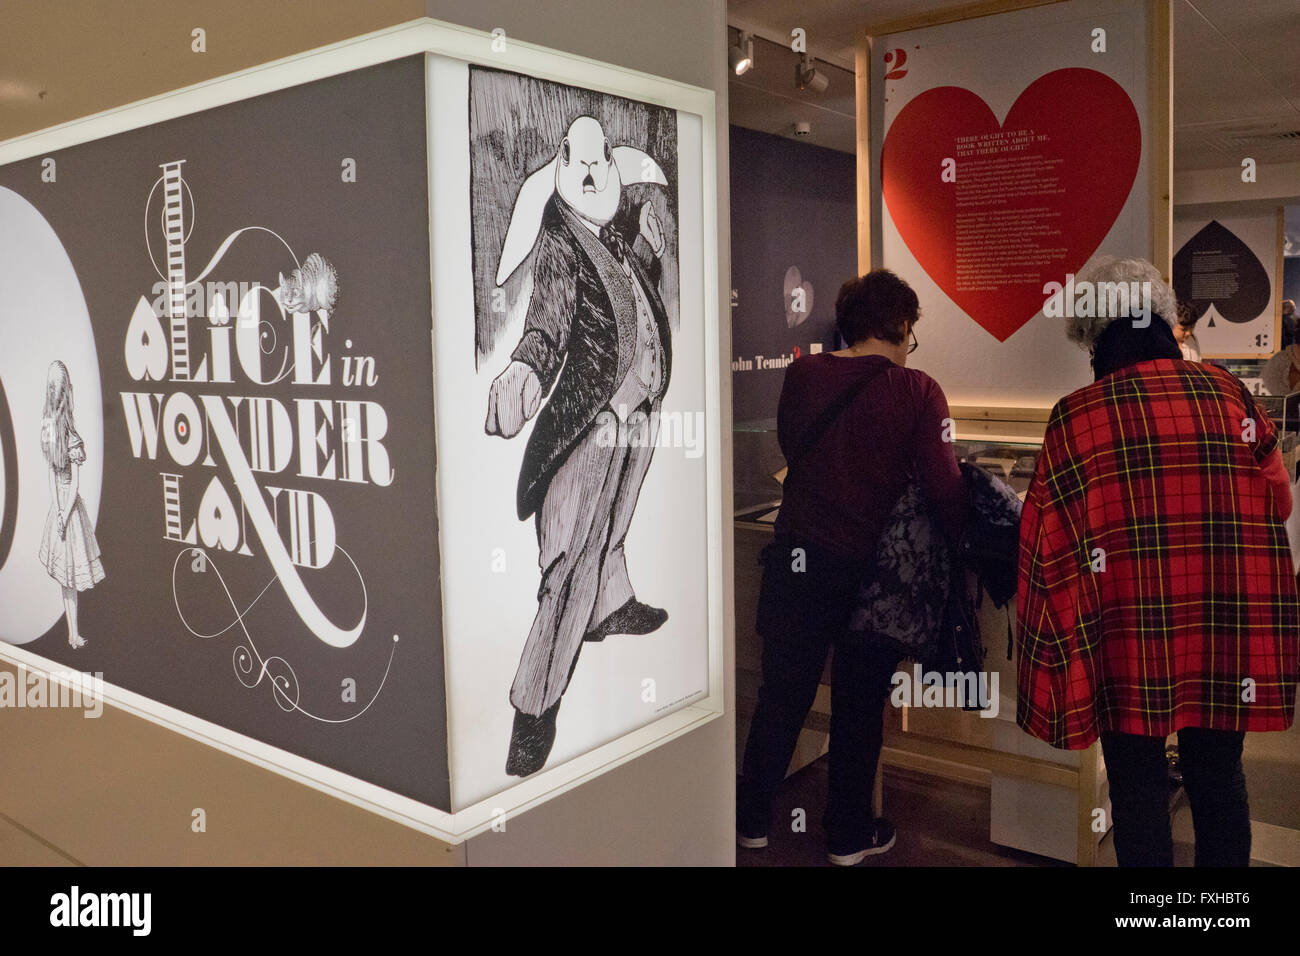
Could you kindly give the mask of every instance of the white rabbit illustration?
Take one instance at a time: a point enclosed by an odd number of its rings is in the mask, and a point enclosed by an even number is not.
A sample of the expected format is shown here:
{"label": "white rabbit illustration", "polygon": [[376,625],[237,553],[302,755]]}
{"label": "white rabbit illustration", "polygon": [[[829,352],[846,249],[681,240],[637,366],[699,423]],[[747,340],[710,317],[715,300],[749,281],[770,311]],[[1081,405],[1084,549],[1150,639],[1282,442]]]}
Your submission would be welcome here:
{"label": "white rabbit illustration", "polygon": [[[665,235],[652,201],[644,201],[635,217],[640,229],[629,245],[616,222],[627,182],[668,184],[661,166],[637,147],[612,145],[600,121],[583,115],[571,122],[552,159],[525,179],[516,199],[495,279],[502,286],[531,254],[532,287],[522,335],[508,365],[490,386],[485,432],[511,439],[536,416],[521,465],[516,507],[521,520],[536,514],[541,576],[538,608],[509,697],[516,711],[505,772],[524,777],[543,767],[554,743],[557,709],[584,643],[600,642],[610,635],[648,635],[664,625],[668,612],[638,601],[625,562],[624,543],[654,448],[654,426],[671,371],[671,335],[661,287]],[[615,416],[622,422],[614,436],[607,426]]]}

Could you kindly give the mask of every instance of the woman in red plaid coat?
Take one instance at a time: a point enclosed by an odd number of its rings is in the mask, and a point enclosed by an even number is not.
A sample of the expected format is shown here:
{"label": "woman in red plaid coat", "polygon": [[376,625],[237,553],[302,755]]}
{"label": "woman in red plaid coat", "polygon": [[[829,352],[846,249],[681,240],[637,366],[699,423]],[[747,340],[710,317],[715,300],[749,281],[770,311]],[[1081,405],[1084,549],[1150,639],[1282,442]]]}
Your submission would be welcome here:
{"label": "woman in red plaid coat", "polygon": [[1244,731],[1285,731],[1295,710],[1300,610],[1285,529],[1292,501],[1274,426],[1230,373],[1216,367],[1183,361],[1167,318],[1177,316],[1173,293],[1149,262],[1103,259],[1077,281],[1151,283],[1149,323],[1130,315],[1069,319],[1068,335],[1092,351],[1095,381],[1060,400],[1053,409],[1025,505],[1020,532],[1018,724],[1053,747],[1082,750],[1100,736],[1110,787],[1119,865],[1173,865],[1164,738],[1178,731],[1181,768],[1193,815],[1197,865],[1249,865],[1250,823],[1241,758]]}

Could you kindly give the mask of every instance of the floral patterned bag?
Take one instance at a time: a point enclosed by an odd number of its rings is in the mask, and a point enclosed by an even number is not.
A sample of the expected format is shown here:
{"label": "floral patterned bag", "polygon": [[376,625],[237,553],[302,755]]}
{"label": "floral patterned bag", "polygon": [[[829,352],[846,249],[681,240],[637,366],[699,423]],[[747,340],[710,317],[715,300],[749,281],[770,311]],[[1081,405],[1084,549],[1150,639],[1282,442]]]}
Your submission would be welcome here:
{"label": "floral patterned bag", "polygon": [[885,524],[875,552],[874,568],[865,576],[850,623],[850,630],[867,633],[895,645],[901,656],[929,665],[951,656],[944,640],[944,622],[954,581],[954,563],[951,546],[931,516],[917,481],[911,478],[898,499]]}

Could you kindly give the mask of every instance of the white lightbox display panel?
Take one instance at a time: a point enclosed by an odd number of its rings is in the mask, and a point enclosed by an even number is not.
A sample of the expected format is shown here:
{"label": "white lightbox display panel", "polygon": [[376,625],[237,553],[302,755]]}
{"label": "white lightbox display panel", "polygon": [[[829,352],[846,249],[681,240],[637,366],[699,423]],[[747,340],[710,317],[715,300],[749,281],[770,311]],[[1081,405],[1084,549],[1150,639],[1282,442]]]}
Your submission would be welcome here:
{"label": "white lightbox display panel", "polygon": [[[703,117],[671,106],[671,97],[626,96],[542,76],[434,57],[430,63],[435,340],[439,408],[437,439],[454,807],[489,798],[514,782],[506,767],[517,703],[537,713],[557,705],[554,749],[545,766],[562,763],[709,696],[709,466],[711,349],[717,336],[706,320]],[[650,208],[660,225],[659,282],[633,281],[661,289],[656,370],[667,390],[636,388],[626,400],[619,392],[625,375],[611,330],[639,314],[642,325],[657,311],[632,301],[622,318],[605,301],[619,277],[608,275],[605,248],[584,221],[588,198],[599,207],[593,215],[627,221],[626,240],[633,245]],[[553,351],[551,376],[536,412],[517,433],[487,429],[493,385],[534,341]],[[657,630],[583,641],[583,632],[623,606],[626,599],[667,613]],[[567,183],[566,167],[595,176]],[[637,401],[644,401],[645,423],[637,427]],[[544,485],[528,501],[530,479]]]}
{"label": "white lightbox display panel", "polygon": [[[231,116],[221,110],[275,111],[297,103],[292,96],[325,97],[307,127],[305,136],[337,137],[337,148],[327,152],[331,181],[340,179],[340,159],[354,159],[355,185],[365,184],[367,144],[349,140],[348,113],[331,115],[329,95],[359,96],[368,83],[391,83],[408,106],[418,95],[424,120],[416,175],[421,181],[414,210],[422,227],[379,241],[379,226],[364,217],[353,219],[306,191],[298,199],[299,218],[287,211],[269,225],[257,220],[224,222],[231,215],[218,200],[222,183],[214,166],[204,167],[204,143],[196,140],[186,155],[145,155],[162,183],[158,197],[168,198],[167,164],[184,158],[182,212],[189,219],[198,208],[208,221],[192,228],[220,228],[232,233],[254,226],[273,235],[293,261],[279,271],[271,317],[286,322],[279,344],[286,349],[296,311],[304,311],[305,348],[314,349],[318,364],[300,380],[287,376],[305,389],[312,373],[320,394],[287,394],[282,401],[292,410],[313,398],[336,405],[367,394],[344,394],[368,373],[378,389],[389,388],[383,406],[391,432],[382,436],[378,413],[350,422],[367,439],[407,445],[392,452],[394,483],[355,498],[345,491],[335,509],[340,550],[347,535],[369,558],[357,562],[357,575],[368,587],[366,609],[327,623],[303,614],[286,616],[308,647],[295,660],[299,675],[331,674],[341,646],[383,650],[381,693],[358,693],[363,706],[374,697],[373,710],[345,722],[350,736],[331,737],[330,722],[306,716],[305,698],[285,695],[271,668],[263,668],[267,727],[225,719],[209,708],[201,681],[169,695],[153,692],[107,644],[108,629],[92,630],[93,618],[83,622],[92,649],[105,656],[103,698],[109,703],[367,809],[444,839],[458,841],[510,815],[558,794],[716,717],[722,710],[722,526],[718,349],[715,119],[712,92],[456,26],[422,20],[263,66],[0,144],[0,172],[40,163],[41,157],[101,148],[100,143],[124,142],[137,130],[177,130],[206,116]],[[566,133],[583,116],[589,118],[573,131],[571,149],[608,174],[617,166],[636,170],[620,174],[625,202],[614,205],[608,234],[574,239],[589,258],[582,271],[587,299],[568,300],[575,315],[591,296],[593,270],[609,281],[612,267],[638,255],[603,316],[618,325],[612,336],[594,338],[615,343],[611,371],[632,385],[608,397],[611,408],[634,403],[635,384],[650,376],[643,419],[618,418],[611,443],[588,441],[582,461],[565,470],[564,458],[582,432],[592,431],[598,423],[563,420],[569,427],[541,468],[532,467],[532,492],[540,506],[557,472],[581,499],[575,507],[561,507],[570,495],[557,496],[546,510],[554,531],[558,512],[572,522],[592,516],[596,501],[605,502],[607,520],[619,533],[601,543],[584,538],[602,584],[610,577],[611,554],[626,555],[627,576],[638,600],[623,616],[582,622],[584,640],[558,715],[554,749],[540,766],[523,776],[503,772],[513,728],[512,682],[540,600],[539,536],[531,515],[520,516],[518,481],[535,426],[551,402],[563,402],[563,369],[579,361],[570,355],[551,355],[546,394],[538,396],[533,417],[510,439],[485,431],[489,388],[519,345],[534,288],[545,284],[555,294],[558,272],[552,267],[540,283],[532,275],[544,223],[528,224],[537,209],[524,202],[521,228],[508,233],[510,207],[524,179],[558,156]],[[142,494],[136,539],[126,544],[104,512],[110,496],[101,497],[100,476],[121,481],[128,442],[118,382],[132,359],[122,351],[131,309],[119,315],[96,304],[101,292],[80,279],[94,332],[87,336],[89,360],[69,344],[64,357],[79,400],[77,424],[90,458],[80,489],[103,547],[107,578],[97,587],[126,580],[125,565],[139,546],[149,555],[163,547],[186,549],[184,537],[167,545],[170,526],[155,534],[151,524],[163,522],[173,505]],[[78,668],[77,651],[46,650],[52,630],[0,643],[0,655],[32,672],[48,674]],[[191,607],[181,609],[174,580],[137,595],[146,620],[158,620],[162,633],[202,630]],[[33,396],[45,386],[46,359],[41,359],[38,388],[14,371],[9,406],[9,431],[27,436]],[[503,104],[515,95],[513,109],[473,117],[468,96],[472,74],[489,80],[499,88],[486,93]],[[580,479],[600,454],[616,477],[631,471],[641,482],[615,481],[587,502]],[[498,204],[507,217],[487,233],[477,232],[468,209],[480,192],[480,203]],[[298,607],[285,576],[269,565],[265,568],[266,602]],[[125,205],[155,202],[140,218],[147,232],[154,218],[164,246],[169,226],[162,199],[141,197],[121,201]],[[394,255],[385,274],[382,250],[395,241],[403,256],[428,244],[430,260],[411,270]],[[406,289],[406,304],[422,299],[432,316],[373,308]],[[34,485],[26,445],[14,452],[4,443],[0,457],[14,460],[24,485]],[[204,552],[217,562],[256,562],[258,548],[250,555],[215,544]],[[153,385],[148,375],[137,390],[163,394],[191,389],[169,374]],[[494,271],[509,257],[516,265],[498,286],[495,273],[473,270],[478,255],[492,255]],[[59,283],[57,293],[73,305],[68,321],[86,318],[73,281]],[[480,157],[487,157],[471,195],[471,131],[479,130]],[[343,357],[354,361],[371,344],[379,356],[372,372],[351,364],[344,382]],[[184,663],[194,649],[178,638],[157,664]],[[193,277],[211,254],[221,257],[195,240],[188,257]],[[397,708],[394,688],[400,685],[418,703],[421,681],[427,690],[423,705]],[[59,230],[46,228],[57,216],[40,217],[40,198],[34,204],[41,239],[60,240]],[[225,137],[222,149],[258,150],[259,137]],[[395,732],[366,733],[365,721],[384,711]],[[397,641],[394,626],[379,636],[377,623],[387,615],[406,616]],[[63,247],[93,249],[95,236],[63,236]],[[333,388],[322,386],[321,361],[334,351]],[[316,603],[346,602],[330,578]],[[16,479],[0,489],[0,503],[22,501]],[[37,555],[23,552],[12,558],[26,580]],[[400,597],[377,599],[395,581],[410,598],[408,608]],[[399,533],[383,530],[394,515],[404,515],[409,528]],[[276,286],[276,270],[268,253],[264,286]],[[386,92],[372,94],[374,115],[383,116]],[[413,153],[394,148],[383,160],[407,162]],[[48,271],[66,279],[67,262],[50,260]],[[581,320],[594,330],[602,316],[587,310]],[[420,765],[420,735],[427,739],[428,767]],[[551,535],[546,543],[551,550],[574,551]],[[89,256],[78,251],[71,259],[75,273]],[[253,684],[221,691],[234,700]],[[365,215],[383,220],[387,207],[373,207]],[[133,269],[140,254],[132,248],[123,260]],[[431,765],[443,784],[423,782]],[[485,332],[484,320],[498,316],[506,320]],[[424,617],[416,610],[427,602],[439,611]],[[11,205],[30,219],[28,206],[16,198]],[[110,410],[101,418],[94,409],[96,397]],[[214,463],[199,461],[193,465],[223,468],[221,455]],[[499,171],[517,170],[523,178],[517,182]],[[273,647],[257,652],[268,661],[276,656]],[[229,595],[237,606],[254,595]],[[380,349],[374,336],[389,337],[394,339]],[[370,302],[371,314],[362,317],[357,307]],[[627,321],[647,319],[648,332]],[[328,444],[333,432],[312,430]],[[596,130],[598,158],[589,159]],[[564,188],[585,189],[580,177]],[[326,281],[337,265],[337,287]],[[12,316],[0,312],[0,321],[7,329]],[[412,468],[411,452],[426,465]],[[267,525],[265,542],[280,527]],[[302,694],[316,686],[303,679]],[[87,596],[82,607],[96,607]],[[365,541],[366,526],[376,529]]]}

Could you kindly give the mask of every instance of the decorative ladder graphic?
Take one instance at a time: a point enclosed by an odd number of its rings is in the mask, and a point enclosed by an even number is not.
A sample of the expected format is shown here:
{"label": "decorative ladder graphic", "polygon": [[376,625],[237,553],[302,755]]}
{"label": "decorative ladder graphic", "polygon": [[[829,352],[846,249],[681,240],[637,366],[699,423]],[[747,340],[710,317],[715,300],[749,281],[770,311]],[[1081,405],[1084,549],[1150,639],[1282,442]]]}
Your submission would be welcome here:
{"label": "decorative ladder graphic", "polygon": [[170,343],[173,381],[189,381],[190,369],[186,312],[186,276],[184,250],[184,227],[181,166],[185,159],[162,164],[164,191],[164,228],[167,245],[168,299],[170,323]]}
{"label": "decorative ladder graphic", "polygon": [[188,541],[192,543],[193,539],[185,537],[183,533],[180,503],[180,475],[162,473],[164,494],[165,525],[166,529],[165,538],[178,541]]}

